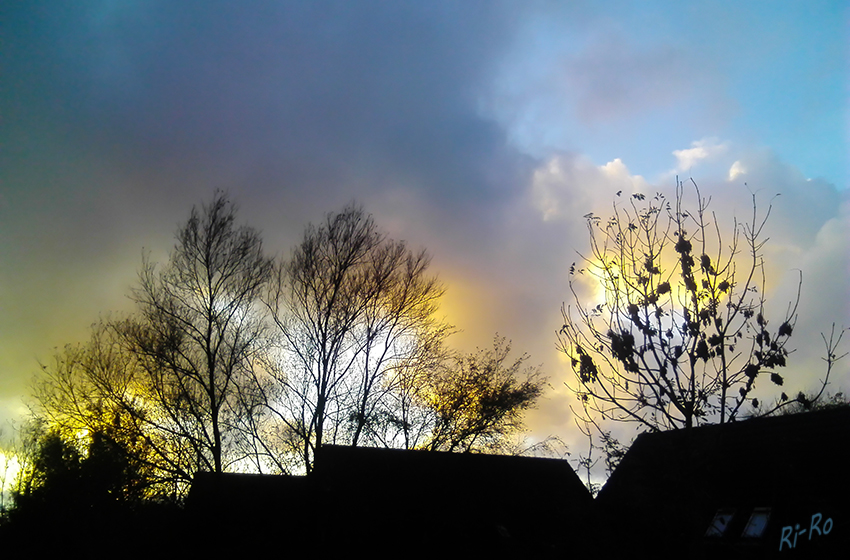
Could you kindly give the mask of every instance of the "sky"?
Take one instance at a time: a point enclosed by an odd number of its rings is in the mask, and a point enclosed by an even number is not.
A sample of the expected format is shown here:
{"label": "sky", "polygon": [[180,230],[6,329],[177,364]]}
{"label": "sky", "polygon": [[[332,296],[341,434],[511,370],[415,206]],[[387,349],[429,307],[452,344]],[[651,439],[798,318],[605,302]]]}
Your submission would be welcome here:
{"label": "sky", "polygon": [[[286,257],[310,223],[357,200],[393,238],[430,251],[433,270],[447,286],[441,313],[462,331],[452,341],[460,349],[487,347],[497,331],[544,368],[552,388],[528,419],[532,437],[560,436],[577,451],[581,445],[564,383],[574,375],[555,347],[563,303],[569,300],[568,269],[588,247],[584,214],[609,215],[616,192],[672,193],[677,177],[694,179],[724,225],[751,215],[753,193],[762,211],[772,204],[765,254],[772,314],[782,315],[802,272],[801,302],[784,389],[790,394],[815,388],[824,373],[822,332],[850,324],[850,169],[848,165],[848,7],[841,1],[688,2],[670,1],[263,2],[88,0],[56,2],[34,0],[0,6],[0,424],[22,418],[34,374],[62,346],[87,339],[89,325],[108,314],[132,311],[128,294],[136,281],[144,250],[163,263],[174,243],[174,230],[217,189],[226,189],[238,203],[240,219],[261,231],[268,253]],[[829,391],[850,391],[850,360],[845,360],[832,375]],[[761,381],[756,389],[771,397],[770,385]]]}

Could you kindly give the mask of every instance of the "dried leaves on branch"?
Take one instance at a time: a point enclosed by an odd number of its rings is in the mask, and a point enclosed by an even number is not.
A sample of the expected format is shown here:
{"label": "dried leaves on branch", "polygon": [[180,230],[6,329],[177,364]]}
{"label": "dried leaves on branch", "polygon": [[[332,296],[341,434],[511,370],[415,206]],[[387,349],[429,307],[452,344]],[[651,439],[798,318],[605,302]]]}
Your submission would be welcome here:
{"label": "dried leaves on branch", "polygon": [[[559,333],[559,348],[568,355],[576,375],[571,387],[583,404],[586,417],[637,423],[652,431],[732,421],[740,414],[758,380],[766,380],[779,387],[785,382],[779,370],[786,365],[787,345],[794,328],[799,291],[784,315],[769,322],[765,314],[764,230],[771,209],[760,216],[754,196],[751,219],[746,222],[719,223],[718,216],[709,210],[709,200],[702,197],[696,184],[692,185],[696,200],[688,208],[685,188],[680,182],[673,202],[659,194],[651,198],[636,193],[621,204],[615,203],[612,216],[607,221],[591,214],[586,216],[590,239],[590,252],[572,269],[571,288],[575,304],[563,308],[564,325]],[[580,297],[579,283],[597,285],[605,299],[588,302]]]}

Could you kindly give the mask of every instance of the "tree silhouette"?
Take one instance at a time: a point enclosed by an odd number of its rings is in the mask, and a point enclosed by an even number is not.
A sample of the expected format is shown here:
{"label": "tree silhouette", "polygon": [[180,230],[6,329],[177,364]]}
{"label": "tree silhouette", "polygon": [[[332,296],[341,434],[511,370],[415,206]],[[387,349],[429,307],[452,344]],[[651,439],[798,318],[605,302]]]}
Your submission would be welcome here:
{"label": "tree silhouette", "polygon": [[224,193],[217,192],[210,204],[192,210],[189,220],[177,233],[177,243],[166,266],[161,269],[145,258],[134,298],[139,308],[138,316],[121,324],[118,329],[138,360],[139,385],[145,388],[144,397],[149,406],[142,419],[160,432],[173,435],[182,459],[188,460],[193,470],[206,470],[219,473],[246,456],[239,450],[245,418],[258,411],[251,386],[253,379],[251,372],[262,348],[263,322],[255,311],[256,301],[272,273],[272,261],[263,255],[261,238],[253,228],[236,225],[236,209]]}
{"label": "tree silhouette", "polygon": [[282,445],[280,469],[303,468],[310,472],[315,450],[324,443],[451,450],[497,450],[506,437],[521,430],[523,413],[536,402],[545,381],[535,368],[523,368],[527,355],[508,363],[509,344],[498,338],[493,350],[462,357],[446,348],[445,341],[454,329],[435,317],[444,288],[427,270],[431,259],[425,251],[413,252],[402,242],[389,239],[362,208],[351,204],[340,212],[329,214],[319,226],[310,225],[289,261],[281,265],[267,301],[280,335],[276,361],[267,367],[277,383],[277,390],[265,398],[277,419],[276,432]]}
{"label": "tree silhouette", "polygon": [[52,431],[68,440],[75,434],[102,434],[122,447],[138,465],[138,475],[148,495],[175,495],[181,493],[177,486],[186,484],[191,478],[191,471],[173,457],[168,444],[173,438],[171,433],[158,433],[155,424],[145,421],[152,404],[145,400],[144,376],[139,372],[136,358],[111,322],[101,322],[93,325],[90,339],[85,343],[67,346],[56,354],[52,363],[42,366],[42,371],[34,386],[34,396],[37,402],[33,420],[36,425],[45,425],[40,431]]}
{"label": "tree silhouette", "polygon": [[454,451],[493,450],[504,444],[507,437],[523,429],[523,412],[533,407],[541,394],[546,382],[538,368],[524,366],[529,357],[525,354],[511,362],[507,359],[512,345],[496,335],[492,349],[456,357],[449,366],[440,371],[429,383],[428,406],[434,411],[435,419],[426,448],[439,450]]}
{"label": "tree silhouette", "polygon": [[301,242],[288,262],[282,264],[268,299],[280,337],[280,363],[271,369],[282,391],[269,401],[284,428],[285,441],[309,473],[315,449],[325,443],[394,445],[381,436],[382,412],[388,394],[399,388],[403,373],[431,366],[451,328],[434,317],[443,288],[436,278],[427,274],[430,259],[426,252],[411,252],[404,243],[392,240],[378,229],[372,217],[353,204],[338,213],[329,214],[320,226],[309,225]]}
{"label": "tree silhouette", "polygon": [[51,557],[67,554],[71,549],[99,557],[106,549],[112,554],[119,552],[133,556],[161,552],[166,543],[172,552],[180,551],[178,534],[185,529],[185,519],[170,497],[151,493],[148,465],[138,458],[138,449],[129,448],[107,431],[67,431],[36,417],[22,432],[23,443],[18,456],[22,464],[12,492],[13,504],[0,520],[0,535],[6,552],[37,553]]}
{"label": "tree silhouette", "polygon": [[465,450],[498,450],[504,439],[522,428],[522,416],[540,394],[544,382],[535,368],[523,368],[527,356],[508,362],[509,345],[497,338],[494,350],[463,357],[449,350],[444,342],[454,329],[436,316],[444,287],[428,270],[431,259],[425,251],[414,252],[380,231],[371,216],[353,204],[316,226],[310,225],[291,258],[276,265],[263,255],[260,237],[253,229],[235,224],[235,208],[223,193],[217,193],[209,205],[193,209],[186,224],[178,230],[176,247],[162,268],[144,258],[138,287],[131,294],[138,307],[136,315],[94,324],[89,342],[64,348],[43,371],[36,385],[37,416],[62,435],[82,433],[106,437],[131,457],[145,495],[181,497],[198,471],[311,472],[315,450],[324,443],[366,446]]}
{"label": "tree silhouette", "polygon": [[261,239],[254,229],[236,225],[235,209],[225,194],[218,192],[209,205],[193,209],[186,224],[177,231],[177,243],[167,264],[161,269],[144,257],[139,287],[132,292],[139,309],[134,317],[96,324],[88,344],[67,348],[45,372],[35,391],[42,415],[61,429],[100,431],[105,427],[153,469],[151,475],[162,491],[169,486],[171,493],[181,494],[198,470],[221,472],[242,461],[256,459],[252,446],[257,417],[262,411],[252,369],[264,348],[262,316],[256,312],[256,300],[272,273],[272,261],[263,256]]}
{"label": "tree silhouette", "polygon": [[754,403],[756,409],[751,416],[761,416],[794,414],[816,410],[838,408],[850,405],[846,395],[842,392],[831,394],[826,393],[826,389],[829,383],[829,378],[837,362],[847,357],[848,352],[842,352],[842,343],[844,335],[848,329],[843,327],[836,332],[836,327],[833,323],[828,339],[824,333],[820,335],[824,343],[825,355],[821,358],[826,364],[825,376],[820,382],[819,391],[807,393],[800,391],[795,398],[791,399],[783,392],[775,401],[772,406],[766,406],[766,403]]}
{"label": "tree silhouette", "polygon": [[[734,222],[726,240],[716,214],[709,212],[709,201],[701,196],[696,183],[692,183],[697,201],[692,209],[686,208],[684,186],[678,182],[675,201],[669,202],[661,193],[652,198],[634,193],[625,204],[614,204],[613,215],[606,221],[591,214],[586,216],[590,235],[590,251],[581,265],[572,267],[570,287],[576,304],[563,307],[564,324],[559,333],[559,347],[568,356],[577,378],[571,388],[583,403],[585,420],[596,418],[635,423],[650,431],[689,427],[708,422],[726,423],[737,418],[759,378],[766,376],[778,387],[785,382],[777,370],[786,365],[786,345],[793,331],[799,293],[779,322],[771,325],[765,317],[764,228],[771,211],[760,217],[753,195],[753,215],[747,223]],[[576,286],[576,278],[589,278],[603,289],[605,301],[583,304]]]}
{"label": "tree silhouette", "polygon": [[24,463],[13,490],[14,506],[10,514],[11,519],[51,519],[77,516],[106,515],[122,510],[130,510],[148,496],[146,486],[147,482],[142,471],[145,467],[123,444],[104,432],[82,433],[69,433],[55,427],[49,429],[45,423],[37,421],[26,433]]}

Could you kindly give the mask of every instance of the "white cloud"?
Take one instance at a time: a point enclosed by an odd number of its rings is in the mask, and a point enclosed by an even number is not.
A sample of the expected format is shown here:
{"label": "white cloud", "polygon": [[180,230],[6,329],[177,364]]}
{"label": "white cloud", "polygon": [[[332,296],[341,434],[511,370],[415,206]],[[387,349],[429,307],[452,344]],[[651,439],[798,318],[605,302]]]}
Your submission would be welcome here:
{"label": "white cloud", "polygon": [[[850,248],[850,193],[817,179],[809,181],[796,167],[783,162],[768,150],[748,150],[714,139],[695,142],[678,160],[689,157],[701,167],[693,175],[703,197],[710,200],[710,211],[729,240],[728,230],[736,221],[752,220],[754,194],[760,218],[772,207],[763,237],[769,238],[762,251],[765,259],[767,316],[772,323],[781,321],[795,297],[801,270],[803,281],[797,324],[789,348],[796,349],[779,373],[786,379],[782,390],[790,395],[815,389],[824,373],[822,332],[829,332],[831,323],[850,327]],[[625,194],[664,192],[670,199],[674,183],[666,174],[649,182],[640,176],[631,174],[626,163],[618,158],[600,166],[584,155],[562,154],[544,160],[534,173],[529,188],[529,213],[522,218],[540,220],[537,224],[514,229],[508,236],[526,251],[518,251],[501,264],[504,270],[524,271],[522,284],[535,287],[523,302],[525,308],[553,310],[558,302],[570,302],[566,268],[587,251],[587,234],[582,216],[592,212],[604,218],[610,215],[612,203],[626,203]],[[572,438],[568,394],[561,391],[550,394],[530,424],[535,434],[563,433]],[[554,349],[537,351],[536,341],[552,337],[550,329],[531,326],[524,338],[516,338],[517,347],[533,348],[535,359],[545,359],[553,387],[560,387],[572,377],[569,365],[562,363]],[[850,357],[837,366],[830,377],[830,392],[850,391]],[[771,402],[780,392],[769,380],[760,378],[756,388],[759,400]],[[518,259],[532,252],[532,247],[545,247],[545,265],[524,266]],[[540,311],[535,318],[536,324],[552,323],[551,316]],[[588,286],[579,285],[583,297],[594,297]],[[686,204],[693,204],[694,194],[688,191]],[[850,349],[849,341],[842,351]]]}
{"label": "white cloud", "polygon": [[623,191],[630,193],[645,191],[649,185],[641,175],[631,175],[626,165],[619,158],[597,167],[588,158],[564,154],[552,157],[534,172],[532,180],[532,198],[535,206],[540,212],[545,222],[558,218],[574,219],[583,215],[590,211],[599,211],[600,201],[607,205],[616,192]]}
{"label": "white cloud", "polygon": [[675,150],[672,152],[678,161],[677,168],[678,171],[687,171],[691,169],[698,163],[704,160],[710,160],[727,152],[728,148],[728,143],[721,143],[715,138],[706,138],[692,142],[691,148],[679,150]]}
{"label": "white cloud", "polygon": [[740,176],[746,174],[747,170],[740,160],[736,160],[729,169],[728,180],[731,181]]}

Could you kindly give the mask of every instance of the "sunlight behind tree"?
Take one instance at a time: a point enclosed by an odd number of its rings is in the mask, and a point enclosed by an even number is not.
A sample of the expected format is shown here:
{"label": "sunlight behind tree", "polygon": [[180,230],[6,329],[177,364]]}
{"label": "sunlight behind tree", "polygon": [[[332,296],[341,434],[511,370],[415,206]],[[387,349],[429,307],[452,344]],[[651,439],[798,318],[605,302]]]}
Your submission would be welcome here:
{"label": "sunlight behind tree", "polygon": [[8,508],[11,503],[11,494],[15,484],[18,479],[22,466],[16,453],[12,451],[0,449],[0,515]]}
{"label": "sunlight behind tree", "polygon": [[775,385],[783,385],[783,379],[776,370],[786,365],[786,344],[793,331],[797,301],[792,301],[782,322],[769,328],[765,318],[764,227],[771,210],[759,216],[754,198],[752,220],[743,223],[733,219],[732,230],[724,232],[694,183],[696,203],[692,210],[685,206],[684,185],[678,184],[675,201],[667,201],[661,193],[650,199],[638,192],[614,207],[612,216],[606,220],[591,214],[587,215],[591,249],[581,265],[572,267],[571,274],[589,276],[604,288],[605,302],[588,305],[572,285],[575,305],[563,307],[564,325],[559,334],[560,349],[569,357],[577,379],[571,387],[579,399],[588,422],[605,419],[635,423],[651,431],[733,420],[745,405],[759,375],[764,372]]}

